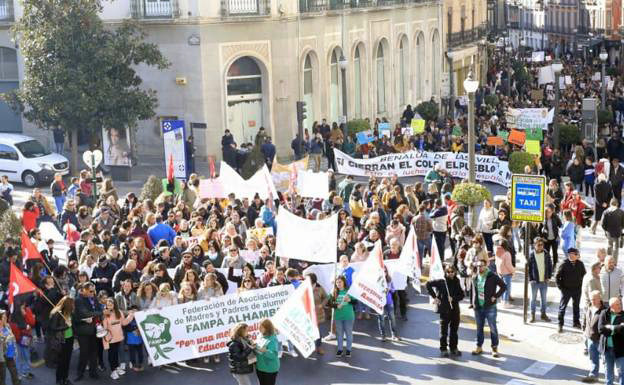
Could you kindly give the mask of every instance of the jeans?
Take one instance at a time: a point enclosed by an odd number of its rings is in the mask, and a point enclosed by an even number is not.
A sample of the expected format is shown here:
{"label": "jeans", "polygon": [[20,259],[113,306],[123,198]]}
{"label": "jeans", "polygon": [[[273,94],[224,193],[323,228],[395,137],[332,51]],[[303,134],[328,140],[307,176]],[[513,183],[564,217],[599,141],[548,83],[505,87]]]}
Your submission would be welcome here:
{"label": "jeans", "polygon": [[253,374],[249,373],[251,374],[232,374],[235,380],[237,381],[238,385],[254,385],[255,383],[253,376]]}
{"label": "jeans", "polygon": [[613,349],[606,347],[604,356],[606,369],[606,385],[614,385],[614,369],[617,364],[619,379],[620,379],[619,384],[624,385],[624,357],[616,358]]}
{"label": "jeans", "polygon": [[598,378],[599,374],[599,370],[600,354],[598,349],[599,347],[599,342],[597,341],[595,342],[590,339],[589,338],[586,342],[589,356],[591,364],[591,368],[589,374],[591,376]]}
{"label": "jeans", "polygon": [[581,290],[579,289],[578,291],[574,291],[564,290],[561,291],[561,297],[560,301],[558,317],[559,324],[561,327],[564,323],[564,320],[566,309],[571,298],[573,302],[573,324],[575,325],[580,324],[580,310],[579,306],[581,295]]}
{"label": "jeans", "polygon": [[380,333],[382,337],[386,337],[385,321],[387,317],[389,323],[392,337],[397,336],[396,325],[396,321],[395,314],[393,306],[389,305],[385,305],[383,314],[377,316],[378,324],[378,328]]}
{"label": "jeans", "polygon": [[420,268],[422,269],[422,262],[425,257],[425,255],[426,251],[430,251],[431,249],[431,237],[429,236],[428,238],[423,240],[419,239],[417,241],[417,245],[420,258],[419,259]]}
{"label": "jeans", "polygon": [[501,277],[506,286],[506,290],[503,292],[502,296],[502,300],[506,302],[509,301],[510,296],[512,279],[513,275],[511,274],[505,274],[507,275],[502,275]]}
{"label": "jeans", "polygon": [[547,294],[548,286],[547,282],[542,282],[532,281],[530,282],[531,288],[531,313],[535,314],[537,303],[537,293],[539,289],[540,294],[541,302],[540,301],[541,309],[541,313],[544,314],[546,313],[547,303]]}
{"label": "jeans", "polygon": [[482,234],[487,250],[487,251],[492,253],[494,252],[493,247],[493,234],[491,233],[483,232]]}
{"label": "jeans", "polygon": [[353,319],[349,320],[335,320],[336,327],[337,347],[338,352],[343,350],[343,339],[346,335],[346,349],[351,352],[352,344],[352,337],[354,320]]}
{"label": "jeans", "polygon": [[61,154],[63,154],[64,150],[64,142],[55,142],[55,147],[56,153]]}
{"label": "jeans", "polygon": [[613,237],[606,233],[606,236],[608,240],[608,247],[607,254],[612,255],[616,262],[617,263],[620,244],[620,237]]}
{"label": "jeans", "polygon": [[406,290],[396,290],[395,293],[395,304],[398,303],[398,307],[400,316],[402,317],[406,317],[407,309],[407,295]]}
{"label": "jeans", "polygon": [[551,254],[553,263],[553,268],[555,268],[558,262],[558,254],[559,238],[552,240],[546,240],[545,245],[545,250]]}
{"label": "jeans", "polygon": [[440,351],[446,351],[448,346],[452,352],[453,351],[457,350],[458,340],[458,329],[460,321],[460,310],[458,304],[453,304],[453,307],[448,314],[440,314]]}
{"label": "jeans", "polygon": [[65,196],[63,195],[55,197],[54,198],[55,204],[57,211],[58,214],[62,213],[64,204],[65,202]]}
{"label": "jeans", "polygon": [[134,367],[139,367],[143,365],[143,345],[127,345],[128,347],[130,357],[130,361],[131,361]]}
{"label": "jeans", "polygon": [[18,343],[16,343],[17,349],[18,357],[16,365],[17,365],[17,371],[20,376],[24,376],[31,372],[30,357],[30,347],[21,345]]}
{"label": "jeans", "polygon": [[482,347],[484,340],[484,331],[485,321],[487,320],[490,329],[491,341],[491,346],[494,348],[498,346],[499,342],[497,327],[496,321],[497,311],[496,305],[491,305],[485,308],[481,307],[474,309],[475,315],[475,319],[477,327],[477,346]]}

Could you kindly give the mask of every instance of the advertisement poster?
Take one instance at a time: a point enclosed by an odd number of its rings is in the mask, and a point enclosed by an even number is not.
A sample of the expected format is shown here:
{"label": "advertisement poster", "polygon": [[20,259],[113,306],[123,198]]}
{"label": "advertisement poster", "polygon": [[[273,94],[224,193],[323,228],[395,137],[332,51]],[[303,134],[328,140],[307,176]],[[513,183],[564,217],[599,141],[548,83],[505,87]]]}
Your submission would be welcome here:
{"label": "advertisement poster", "polygon": [[131,148],[130,129],[107,128],[102,130],[102,141],[104,164],[107,166],[131,166],[132,158]]}
{"label": "advertisement poster", "polygon": [[171,155],[173,158],[174,177],[178,179],[186,179],[187,177],[186,169],[185,138],[185,122],[182,120],[165,120],[161,122],[161,126],[163,135],[165,161],[168,162]]}

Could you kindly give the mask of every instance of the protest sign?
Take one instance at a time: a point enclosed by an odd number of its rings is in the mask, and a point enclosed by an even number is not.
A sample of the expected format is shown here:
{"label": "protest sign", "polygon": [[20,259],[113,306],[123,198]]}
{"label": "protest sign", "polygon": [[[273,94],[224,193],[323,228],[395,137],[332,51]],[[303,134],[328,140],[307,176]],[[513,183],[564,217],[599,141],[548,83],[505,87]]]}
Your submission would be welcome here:
{"label": "protest sign", "polygon": [[354,276],[352,284],[347,293],[375,311],[379,314],[383,314],[386,303],[386,297],[388,286],[385,275],[383,258],[381,245],[381,241],[377,241],[367,260],[363,264],[359,272]]}
{"label": "protest sign", "polygon": [[281,164],[277,161],[277,157],[275,157],[272,166],[271,171],[271,175],[274,184],[277,191],[283,192],[288,190],[289,186],[291,170],[292,170],[293,164],[297,171],[302,171],[307,169],[308,165],[309,158],[307,155],[306,157],[294,162],[287,164]]}
{"label": "protest sign", "polygon": [[572,85],[572,79],[570,75],[565,75],[564,80],[565,78],[565,84],[568,85]]}
{"label": "protest sign", "polygon": [[525,133],[517,130],[512,130],[509,136],[508,140],[510,143],[522,146],[525,142]]}
{"label": "protest sign", "polygon": [[380,122],[378,126],[378,137],[381,138],[386,135],[387,139],[391,137],[391,128],[390,123],[386,122]]}
{"label": "protest sign", "polygon": [[534,140],[541,141],[543,138],[543,131],[541,128],[537,127],[533,126],[535,127],[528,127],[525,132],[526,132],[526,139],[529,140]]}
{"label": "protest sign", "polygon": [[559,88],[560,90],[564,90],[566,86],[565,84],[565,80],[564,77],[559,77]]}
{"label": "protest sign", "polygon": [[425,120],[421,119],[412,119],[411,124],[412,129],[414,134],[420,134],[424,132],[425,130]]}
{"label": "protest sign", "polygon": [[312,171],[302,171],[298,173],[297,182],[297,190],[300,196],[308,198],[316,198],[327,199],[329,192],[329,177],[327,172],[320,172],[316,173]]}
{"label": "protest sign", "polygon": [[[279,210],[276,218],[277,224],[276,249],[276,255],[290,258],[319,263],[328,263],[337,261],[337,253],[335,239],[338,232],[338,214],[334,214],[328,218],[320,220],[308,220],[297,216],[288,211],[283,205]],[[328,242],[328,240],[334,240],[334,242]]]}
{"label": "protest sign", "polygon": [[527,108],[519,109],[509,108],[505,115],[508,127],[524,130],[528,128],[537,127],[543,130],[547,130],[548,126],[549,111],[545,108]]}
{"label": "protest sign", "polygon": [[506,143],[508,140],[509,135],[509,131],[501,130],[499,130],[498,133],[498,137],[502,138]]}
{"label": "protest sign", "polygon": [[531,90],[531,100],[535,102],[539,101],[543,99],[543,92],[540,88],[539,90]]}
{"label": "protest sign", "polygon": [[554,72],[551,65],[546,66],[542,67],[539,69],[538,80],[538,84],[540,85],[554,82]]}
{"label": "protest sign", "polygon": [[221,161],[220,174],[217,178],[202,180],[200,182],[200,199],[213,198],[227,198],[230,193],[235,194],[236,198],[247,198],[252,200],[256,193],[264,200],[270,196],[277,197],[277,192],[273,183],[270,172],[265,165],[260,169],[248,180],[243,179],[240,175],[225,162]]}
{"label": "protest sign", "polygon": [[373,133],[371,130],[357,132],[356,137],[358,144],[366,144],[371,142],[375,140]]}
{"label": "protest sign", "polygon": [[599,72],[595,72],[593,76],[592,77],[592,81],[600,81],[601,79],[601,73]]}
{"label": "protest sign", "polygon": [[[395,175],[400,177],[411,176],[423,176],[437,164],[441,164],[453,177],[462,179],[468,177],[468,155],[464,153],[440,152],[426,152],[412,151],[401,153],[389,154],[367,159],[356,159],[334,148],[336,164],[338,173],[346,175],[388,177]],[[480,181],[487,181],[506,186],[511,182],[511,176],[508,166],[508,162],[500,160],[495,156],[476,155],[476,178]]]}
{"label": "protest sign", "polygon": [[502,146],[504,145],[504,141],[503,138],[496,136],[491,136],[487,138],[487,145],[492,146]]}
{"label": "protest sign", "polygon": [[525,145],[526,152],[530,154],[538,155],[541,153],[541,149],[539,140],[526,140]]}
{"label": "protest sign", "polygon": [[263,241],[266,236],[269,235],[273,235],[273,231],[272,227],[264,227],[260,228],[256,228],[248,229],[246,232],[246,238],[249,239],[254,238],[260,241]]}
{"label": "protest sign", "polygon": [[272,319],[275,326],[281,334],[287,337],[290,342],[299,350],[304,357],[309,357],[316,349],[315,341],[320,337],[317,321],[313,290],[310,279],[306,279],[279,309]]}
{"label": "protest sign", "polygon": [[544,51],[534,51],[533,53],[532,51],[531,61],[534,62],[543,62],[544,60]]}
{"label": "protest sign", "polygon": [[152,363],[156,366],[228,352],[227,343],[230,339],[229,330],[238,323],[243,322],[248,323],[250,338],[257,339],[259,322],[275,315],[279,308],[288,298],[294,290],[293,285],[283,285],[212,298],[210,301],[201,300],[162,308],[136,312],[135,318]]}
{"label": "protest sign", "polygon": [[461,127],[457,125],[456,124],[453,128],[452,132],[452,136],[458,137],[463,135],[463,132]]}

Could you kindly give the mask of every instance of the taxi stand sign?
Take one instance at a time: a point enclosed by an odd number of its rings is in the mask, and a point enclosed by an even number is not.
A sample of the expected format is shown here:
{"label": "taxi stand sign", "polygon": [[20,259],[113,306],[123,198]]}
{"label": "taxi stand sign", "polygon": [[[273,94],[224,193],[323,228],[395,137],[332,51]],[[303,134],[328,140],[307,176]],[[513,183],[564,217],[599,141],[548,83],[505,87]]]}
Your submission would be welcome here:
{"label": "taxi stand sign", "polygon": [[542,175],[533,175],[513,174],[512,179],[511,214],[511,219],[515,221],[536,222],[544,222],[544,217],[545,192],[546,184],[546,177]]}

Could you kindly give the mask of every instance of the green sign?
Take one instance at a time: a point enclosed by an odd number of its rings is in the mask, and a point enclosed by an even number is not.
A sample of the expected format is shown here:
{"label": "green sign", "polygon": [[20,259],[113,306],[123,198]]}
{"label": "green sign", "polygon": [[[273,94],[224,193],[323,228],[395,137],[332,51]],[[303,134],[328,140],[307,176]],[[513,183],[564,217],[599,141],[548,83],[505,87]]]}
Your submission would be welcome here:
{"label": "green sign", "polygon": [[541,128],[533,126],[526,129],[526,139],[529,140],[535,140],[539,141],[543,140],[543,133]]}

